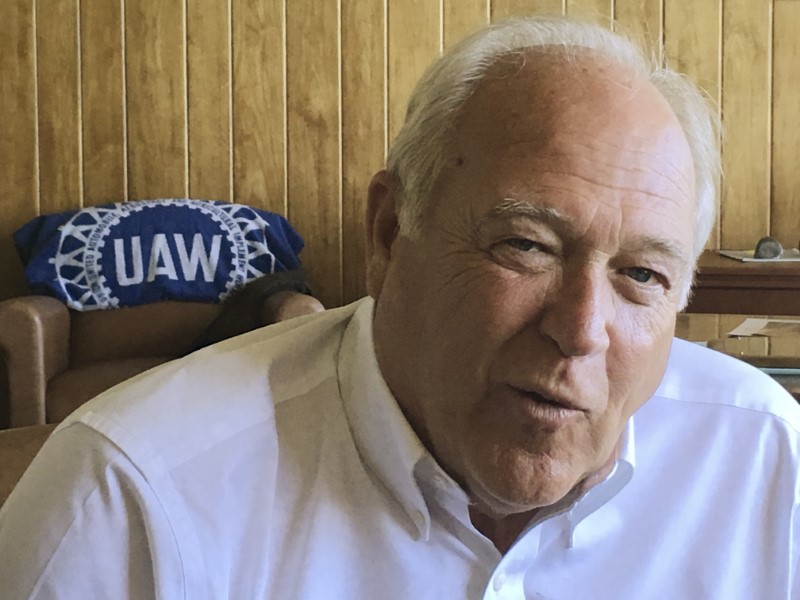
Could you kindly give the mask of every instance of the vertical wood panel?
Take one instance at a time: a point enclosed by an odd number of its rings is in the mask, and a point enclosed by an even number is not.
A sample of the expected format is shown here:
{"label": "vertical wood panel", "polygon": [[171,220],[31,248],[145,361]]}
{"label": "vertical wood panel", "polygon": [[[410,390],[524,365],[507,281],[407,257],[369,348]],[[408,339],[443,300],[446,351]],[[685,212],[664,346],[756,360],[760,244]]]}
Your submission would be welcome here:
{"label": "vertical wood panel", "polygon": [[302,261],[313,276],[317,294],[326,306],[340,305],[342,297],[341,281],[340,140],[339,117],[339,17],[335,2],[320,3],[315,0],[294,0],[286,5],[287,55],[288,194],[289,198],[288,217],[307,242]]}
{"label": "vertical wood panel", "polygon": [[443,0],[443,43],[446,50],[461,39],[487,23],[489,16],[489,0]]}
{"label": "vertical wood panel", "polygon": [[769,2],[765,0],[725,0],[723,15],[725,38],[723,49],[723,74],[724,88],[722,110],[725,133],[725,145],[723,149],[723,161],[725,174],[721,210],[721,245],[725,248],[752,248],[756,240],[768,232],[769,196],[769,106],[770,102],[768,52],[769,24]]}
{"label": "vertical wood panel", "polygon": [[186,192],[186,151],[185,108],[186,93],[184,76],[185,62],[185,39],[183,2],[155,2],[147,0],[126,0],[126,81],[128,105],[129,191],[131,199],[184,196]]}
{"label": "vertical wood panel", "polygon": [[372,175],[384,165],[384,39],[385,16],[382,3],[343,0],[342,5],[342,194],[342,238],[343,302],[350,302],[366,295],[365,278],[365,240],[364,219],[367,189]]}
{"label": "vertical wood panel", "polygon": [[229,0],[188,0],[187,10],[188,64],[188,104],[189,196],[196,198],[231,200],[231,155],[230,138],[229,71],[230,47],[228,13]]}
{"label": "vertical wood panel", "polygon": [[416,83],[426,68],[439,54],[441,42],[439,4],[428,0],[389,0],[387,20],[388,34],[388,79],[387,83],[388,105],[388,121],[389,143],[395,138],[403,123],[408,99]]}
{"label": "vertical wood panel", "polygon": [[797,247],[800,243],[800,149],[800,52],[800,1],[779,0],[775,2],[774,15],[773,120],[771,234],[779,239],[784,246]]}
{"label": "vertical wood panel", "polygon": [[558,14],[562,14],[563,10],[563,0],[491,0],[491,19],[494,21],[508,17],[522,15],[528,15],[537,13]]}
{"label": "vertical wood panel", "polygon": [[797,356],[800,351],[800,338],[789,336],[784,337],[771,337],[767,338],[769,345],[769,351],[772,356]]}
{"label": "vertical wood panel", "polygon": [[719,316],[712,314],[693,314],[691,315],[679,315],[677,319],[676,328],[676,336],[685,339],[695,341],[704,341],[719,338]]}
{"label": "vertical wood panel", "polygon": [[78,35],[78,8],[76,0],[38,0],[37,5],[37,59],[39,139],[40,189],[40,212],[45,213],[58,212],[81,206],[81,160],[79,94]]}
{"label": "vertical wood panel", "polygon": [[236,201],[284,214],[286,213],[285,183],[285,121],[283,0],[233,0],[232,11],[233,40],[233,129],[234,195]]}
{"label": "vertical wood panel", "polygon": [[22,294],[25,290],[21,264],[13,247],[10,235],[17,228],[36,215],[38,208],[38,190],[36,156],[36,107],[35,96],[34,21],[33,4],[27,0],[3,0],[0,4],[0,65],[0,161],[0,299]]}
{"label": "vertical wood panel", "polygon": [[612,0],[565,0],[566,15],[574,16],[589,19],[609,27],[613,16]]}
{"label": "vertical wood panel", "polygon": [[92,0],[91,4],[82,1],[81,8],[81,67],[83,159],[83,203],[87,206],[127,200],[125,132],[122,17],[120,0]]}
{"label": "vertical wood panel", "polygon": [[[665,0],[664,23],[664,43],[665,61],[668,66],[685,74],[706,92],[711,100],[719,106],[721,90],[721,43],[719,29],[721,14],[721,0],[705,0],[688,3],[678,0]],[[720,230],[719,214],[707,245],[710,248],[719,248]]]}
{"label": "vertical wood panel", "polygon": [[[628,35],[637,41],[654,57],[660,61],[662,57],[660,55],[662,31],[662,5],[666,0],[615,0],[615,17],[619,31]],[[708,4],[708,0],[695,0],[691,3],[681,2],[684,6],[696,6],[702,4]],[[704,31],[704,35],[715,35],[716,26],[710,31]],[[711,0],[715,3],[719,0]]]}

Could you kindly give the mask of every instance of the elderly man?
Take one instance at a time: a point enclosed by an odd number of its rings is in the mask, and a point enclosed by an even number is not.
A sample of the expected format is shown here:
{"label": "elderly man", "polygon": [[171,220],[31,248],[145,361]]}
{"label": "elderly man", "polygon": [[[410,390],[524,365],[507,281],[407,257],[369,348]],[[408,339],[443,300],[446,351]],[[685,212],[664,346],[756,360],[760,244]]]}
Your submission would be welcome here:
{"label": "elderly man", "polygon": [[700,93],[675,73],[651,68],[629,42],[596,26],[566,20],[538,18],[506,22],[475,34],[430,67],[412,97],[406,122],[390,153],[388,169],[374,176],[368,194],[368,289],[372,299],[240,336],[145,375],[100,397],[71,417],[49,441],[0,515],[0,575],[4,598],[433,598],[784,599],[798,598],[800,409],[766,376],[736,360],[672,338],[676,314],[686,302],[694,264],[713,222],[718,159],[713,121]]}

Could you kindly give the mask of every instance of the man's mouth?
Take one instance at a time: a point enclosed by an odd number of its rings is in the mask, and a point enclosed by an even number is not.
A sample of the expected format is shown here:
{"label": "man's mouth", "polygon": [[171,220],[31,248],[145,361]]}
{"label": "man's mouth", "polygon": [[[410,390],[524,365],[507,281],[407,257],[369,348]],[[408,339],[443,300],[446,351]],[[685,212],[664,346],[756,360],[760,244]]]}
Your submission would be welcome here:
{"label": "man's mouth", "polygon": [[520,409],[527,415],[539,421],[547,422],[557,426],[566,424],[571,421],[584,415],[589,411],[573,400],[560,395],[553,394],[543,391],[513,386],[509,386],[513,393],[514,398],[518,400]]}

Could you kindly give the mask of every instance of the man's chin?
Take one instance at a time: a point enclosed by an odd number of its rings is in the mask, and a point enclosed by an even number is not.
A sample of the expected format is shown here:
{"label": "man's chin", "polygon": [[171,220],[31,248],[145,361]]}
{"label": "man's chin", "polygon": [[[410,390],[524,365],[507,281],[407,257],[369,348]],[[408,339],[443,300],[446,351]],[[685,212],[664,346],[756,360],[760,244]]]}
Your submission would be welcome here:
{"label": "man's chin", "polygon": [[608,459],[598,467],[587,465],[581,455],[570,453],[556,458],[550,453],[534,454],[525,451],[505,453],[506,460],[491,464],[475,465],[466,478],[467,492],[478,510],[494,518],[501,518],[516,514],[533,513],[540,515],[548,515],[567,509],[590,489],[604,479],[614,467],[619,451],[619,443],[613,449]]}
{"label": "man's chin", "polygon": [[477,510],[493,518],[501,518],[516,514],[528,513],[550,507],[561,506],[564,502],[576,499],[574,492],[578,487],[580,477],[568,478],[559,477],[546,480],[533,480],[526,478],[521,480],[507,479],[500,481],[476,481],[467,491]]}

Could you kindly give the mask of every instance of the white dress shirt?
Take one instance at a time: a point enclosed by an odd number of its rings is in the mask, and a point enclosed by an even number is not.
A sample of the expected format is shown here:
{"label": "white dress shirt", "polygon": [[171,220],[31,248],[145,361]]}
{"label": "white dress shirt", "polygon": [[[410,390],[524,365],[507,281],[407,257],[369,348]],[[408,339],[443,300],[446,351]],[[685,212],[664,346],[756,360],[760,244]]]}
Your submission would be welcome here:
{"label": "white dress shirt", "polygon": [[612,473],[567,510],[528,528],[504,556],[470,524],[467,496],[436,463],[409,426],[381,377],[372,348],[370,299],[353,305],[266,328],[214,346],[135,378],[85,405],[57,429],[0,512],[0,597],[7,599],[348,599],[756,599],[798,599],[800,409],[774,381],[741,362],[676,339],[667,370],[658,391],[628,423],[621,455]]}

